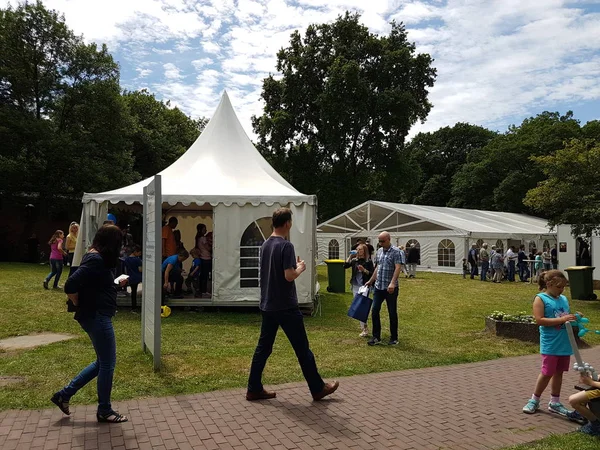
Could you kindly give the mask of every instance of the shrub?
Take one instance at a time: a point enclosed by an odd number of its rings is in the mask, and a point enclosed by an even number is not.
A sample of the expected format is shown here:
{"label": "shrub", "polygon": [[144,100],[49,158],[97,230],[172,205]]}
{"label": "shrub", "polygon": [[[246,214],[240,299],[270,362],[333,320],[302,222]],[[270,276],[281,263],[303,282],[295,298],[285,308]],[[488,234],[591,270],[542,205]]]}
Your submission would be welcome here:
{"label": "shrub", "polygon": [[500,311],[493,311],[488,317],[494,320],[498,321],[507,322],[530,323],[535,323],[535,319],[531,314],[527,314],[527,312],[523,311],[516,314],[508,314],[504,312]]}

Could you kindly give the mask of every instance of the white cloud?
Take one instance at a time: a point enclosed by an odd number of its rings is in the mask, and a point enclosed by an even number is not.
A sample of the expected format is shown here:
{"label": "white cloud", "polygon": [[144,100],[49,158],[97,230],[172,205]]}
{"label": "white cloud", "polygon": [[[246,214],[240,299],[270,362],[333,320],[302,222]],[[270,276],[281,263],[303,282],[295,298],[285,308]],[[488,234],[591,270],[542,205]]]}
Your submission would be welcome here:
{"label": "white cloud", "polygon": [[163,65],[164,70],[165,68],[164,74],[165,78],[169,80],[177,80],[183,78],[183,77],[180,72],[180,69],[172,63],[167,63]]}
{"label": "white cloud", "polygon": [[152,51],[155,53],[163,55],[168,54],[172,54],[175,52],[171,49],[164,49],[152,48]]}
{"label": "white cloud", "polygon": [[202,58],[200,59],[191,61],[191,63],[194,67],[194,68],[198,70],[210,64],[214,61],[210,58]]}
{"label": "white cloud", "polygon": [[140,68],[136,68],[136,70],[138,73],[138,78],[144,78],[148,76],[154,72],[150,69]]}
{"label": "white cloud", "polygon": [[[599,2],[588,0],[479,0],[177,0],[106,0],[101,3],[66,0],[45,0],[45,6],[64,12],[68,25],[89,40],[107,42],[122,66],[135,67],[122,72],[123,84],[137,88],[143,84],[163,99],[170,99],[187,113],[197,116],[211,116],[223,89],[227,89],[247,132],[251,133],[250,116],[261,112],[262,104],[260,98],[262,79],[275,71],[277,50],[288,45],[290,34],[296,29],[305,30],[309,24],[332,21],[347,10],[361,12],[363,23],[376,33],[387,33],[392,18],[409,26],[409,39],[417,43],[417,51],[431,53],[439,75],[429,97],[434,106],[425,124],[415,126],[410,134],[464,121],[502,129],[514,118],[534,114],[555,105],[575,105],[579,102],[600,101],[600,86],[596,80],[600,71],[600,14],[588,12],[584,9]],[[192,70],[194,76],[183,77]]]}
{"label": "white cloud", "polygon": [[207,53],[213,53],[211,54],[219,53],[220,49],[220,46],[214,42],[210,41],[205,41],[207,42],[202,42],[202,46],[204,51]]}

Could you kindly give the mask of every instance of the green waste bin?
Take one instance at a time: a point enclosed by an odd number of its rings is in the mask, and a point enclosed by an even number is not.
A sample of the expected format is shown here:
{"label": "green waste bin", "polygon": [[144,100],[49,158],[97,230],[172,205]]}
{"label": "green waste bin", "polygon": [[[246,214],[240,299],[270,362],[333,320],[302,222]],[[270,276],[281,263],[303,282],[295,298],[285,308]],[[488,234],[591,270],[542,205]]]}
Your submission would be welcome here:
{"label": "green waste bin", "polygon": [[323,261],[327,264],[328,274],[328,285],[327,290],[328,292],[343,293],[345,292],[345,272],[344,265],[345,261],[340,259],[330,259]]}
{"label": "green waste bin", "polygon": [[571,296],[573,299],[586,300],[594,300],[598,298],[593,291],[593,272],[596,267],[586,266],[574,266],[564,269],[568,274]]}

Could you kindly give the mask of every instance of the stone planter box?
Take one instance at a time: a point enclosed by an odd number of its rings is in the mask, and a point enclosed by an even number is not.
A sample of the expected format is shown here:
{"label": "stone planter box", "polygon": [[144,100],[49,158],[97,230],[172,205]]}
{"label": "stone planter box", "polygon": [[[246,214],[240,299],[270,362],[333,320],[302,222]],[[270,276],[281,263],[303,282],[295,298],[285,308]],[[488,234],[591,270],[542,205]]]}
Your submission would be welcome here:
{"label": "stone planter box", "polygon": [[[489,317],[485,317],[485,329],[496,336],[517,339],[528,342],[539,343],[539,327],[537,324],[533,323],[509,322],[497,321]],[[578,327],[573,327],[575,338],[579,348],[588,348],[591,347],[577,336],[578,331]]]}
{"label": "stone planter box", "polygon": [[539,343],[539,327],[537,324],[533,323],[509,322],[497,321],[489,317],[485,317],[485,327],[487,331],[499,337],[512,338],[530,342]]}

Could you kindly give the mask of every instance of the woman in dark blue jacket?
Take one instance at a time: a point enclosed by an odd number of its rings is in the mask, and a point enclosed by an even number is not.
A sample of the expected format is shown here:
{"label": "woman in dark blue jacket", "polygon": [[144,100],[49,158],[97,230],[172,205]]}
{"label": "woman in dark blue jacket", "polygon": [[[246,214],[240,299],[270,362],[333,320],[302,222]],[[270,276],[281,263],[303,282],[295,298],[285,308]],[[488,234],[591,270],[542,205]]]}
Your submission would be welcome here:
{"label": "woman in dark blue jacket", "polygon": [[97,421],[115,423],[125,422],[129,419],[112,409],[110,399],[116,359],[116,345],[112,319],[116,311],[117,290],[114,281],[116,268],[122,243],[122,234],[120,229],[113,225],[104,225],[95,235],[91,248],[83,258],[79,268],[68,278],[64,289],[69,299],[76,308],[75,318],[90,338],[98,358],[80,372],[66,387],[54,394],[51,399],[65,414],[70,415],[69,401],[72,396],[88,383],[97,377],[98,408]]}

